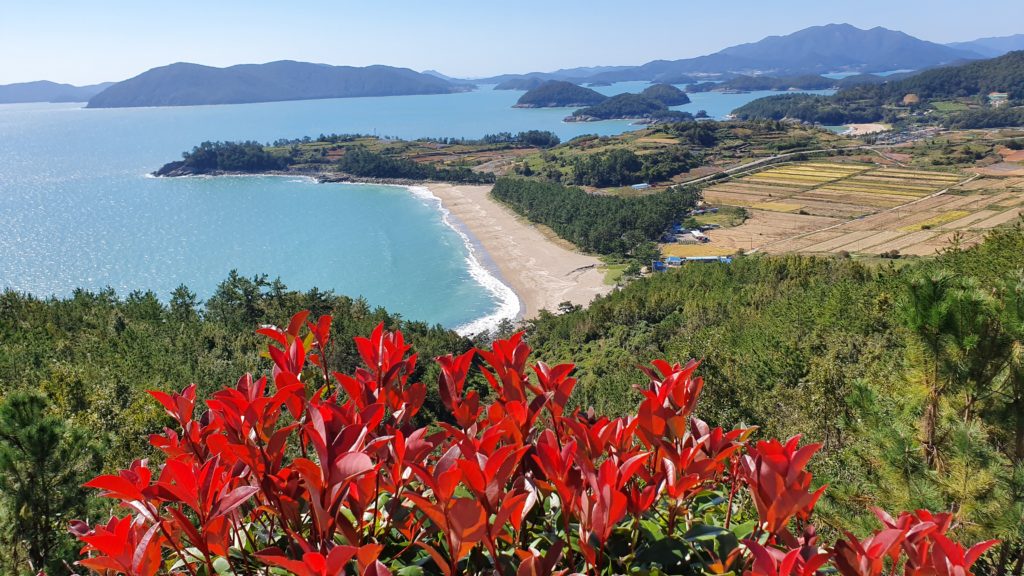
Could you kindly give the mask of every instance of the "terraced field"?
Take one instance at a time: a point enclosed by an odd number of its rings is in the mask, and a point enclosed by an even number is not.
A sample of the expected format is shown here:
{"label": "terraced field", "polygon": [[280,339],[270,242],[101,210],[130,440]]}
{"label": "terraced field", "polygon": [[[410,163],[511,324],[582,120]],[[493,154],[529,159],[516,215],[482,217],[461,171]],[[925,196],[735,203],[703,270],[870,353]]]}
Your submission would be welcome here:
{"label": "terraced field", "polygon": [[772,252],[836,253],[844,252],[874,255],[896,251],[902,254],[929,255],[947,246],[954,237],[964,246],[979,242],[988,229],[1013,222],[1024,214],[1024,178],[981,177],[945,172],[887,167],[860,163],[805,162],[780,165],[708,188],[704,193],[705,200],[712,204],[744,206],[752,216],[740,227],[710,231],[711,243],[703,246],[708,251],[726,248]]}

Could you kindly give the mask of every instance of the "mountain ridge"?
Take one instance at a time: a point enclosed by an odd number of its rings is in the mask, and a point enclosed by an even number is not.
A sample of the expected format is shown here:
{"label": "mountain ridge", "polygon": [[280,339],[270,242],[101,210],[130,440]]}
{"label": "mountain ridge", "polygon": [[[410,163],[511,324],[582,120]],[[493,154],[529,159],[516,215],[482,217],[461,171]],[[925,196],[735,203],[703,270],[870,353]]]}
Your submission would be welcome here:
{"label": "mountain ridge", "polygon": [[0,104],[28,103],[45,102],[53,103],[76,102],[84,102],[115,83],[111,82],[81,86],[58,83],[46,80],[0,85]]}
{"label": "mountain ridge", "polygon": [[[826,24],[802,29],[786,35],[767,36],[758,41],[731,46],[714,53],[687,59],[657,59],[638,66],[599,67],[564,69],[549,73],[508,74],[476,80],[481,83],[497,83],[519,78],[553,79],[577,82],[662,81],[675,77],[696,74],[734,74],[769,73],[790,76],[844,71],[866,73],[908,69],[912,70],[952,64],[961,61],[985,58],[981,54],[916,38],[905,33],[880,27],[861,29],[848,24]],[[586,75],[587,70],[599,72]]]}

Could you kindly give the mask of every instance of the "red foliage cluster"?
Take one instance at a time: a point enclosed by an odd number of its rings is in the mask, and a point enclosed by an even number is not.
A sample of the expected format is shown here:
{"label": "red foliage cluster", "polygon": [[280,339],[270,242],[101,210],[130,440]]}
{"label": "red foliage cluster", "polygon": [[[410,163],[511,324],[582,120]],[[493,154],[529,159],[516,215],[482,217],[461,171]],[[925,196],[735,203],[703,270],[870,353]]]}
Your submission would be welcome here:
{"label": "red foliage cluster", "polygon": [[[440,357],[439,396],[452,421],[421,428],[414,423],[427,395],[426,386],[409,380],[418,360],[400,334],[378,329],[355,342],[363,365],[350,375],[329,372],[330,317],[307,323],[307,313],[299,313],[286,329],[260,329],[271,341],[272,381],[247,375],[206,401],[206,410],[197,415],[195,385],[178,394],[152,393],[179,427],[151,437],[151,443],[167,456],[160,468],[139,460],[117,474],[100,476],[87,484],[128,508],[129,514],[92,527],[78,521],[71,527],[84,544],[81,565],[102,574],[265,574],[269,567],[302,576],[383,575],[408,566],[451,576],[466,573],[546,575],[609,569],[619,573],[641,565],[649,574],[677,574],[684,568],[772,576],[810,576],[829,561],[845,576],[875,576],[902,563],[906,575],[966,576],[974,562],[993,542],[966,550],[946,537],[952,518],[920,511],[893,519],[880,512],[885,528],[862,542],[850,535],[830,549],[819,546],[809,517],[824,488],[813,489],[807,466],[818,445],[798,446],[799,438],[749,443],[752,429],[715,429],[692,416],[703,386],[695,361],[683,366],[654,361],[636,416],[612,419],[566,410],[575,382],[572,365],[527,364],[530,349],[519,335],[458,357]],[[684,567],[649,561],[658,542],[640,541],[640,532],[692,548]],[[715,517],[721,534],[740,533],[742,546],[707,547],[686,536]],[[488,402],[466,384],[475,366],[489,386]],[[755,519],[742,534],[736,526],[743,516]]]}

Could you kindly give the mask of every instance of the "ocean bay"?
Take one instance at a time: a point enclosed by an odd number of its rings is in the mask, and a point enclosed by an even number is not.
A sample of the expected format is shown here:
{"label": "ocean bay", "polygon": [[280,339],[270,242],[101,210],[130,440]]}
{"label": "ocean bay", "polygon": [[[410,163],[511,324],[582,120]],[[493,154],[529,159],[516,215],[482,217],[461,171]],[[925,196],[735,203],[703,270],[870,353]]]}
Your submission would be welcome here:
{"label": "ocean bay", "polygon": [[[149,178],[146,174],[204,140],[271,140],[329,133],[365,133],[399,137],[479,137],[486,133],[551,130],[565,140],[580,134],[616,134],[631,128],[629,122],[562,123],[568,109],[523,110],[510,108],[522,92],[483,89],[450,95],[342,99],[217,106],[91,110],[75,105],[0,105],[0,286],[41,296],[67,296],[76,288],[98,290],[109,286],[123,294],[136,289],[152,290],[164,300],[177,285],[186,284],[204,300],[233,268],[245,275],[267,274],[296,289],[322,288],[367,299],[409,317],[459,327],[507,308],[507,294],[471,267],[470,249],[460,235],[446,224],[434,201],[391,186],[316,185],[307,179],[246,177],[170,179]],[[695,112],[702,108],[715,118],[764,93],[736,94],[692,94],[693,103],[675,109]],[[597,89],[608,94],[640,90],[648,84],[635,81]]]}

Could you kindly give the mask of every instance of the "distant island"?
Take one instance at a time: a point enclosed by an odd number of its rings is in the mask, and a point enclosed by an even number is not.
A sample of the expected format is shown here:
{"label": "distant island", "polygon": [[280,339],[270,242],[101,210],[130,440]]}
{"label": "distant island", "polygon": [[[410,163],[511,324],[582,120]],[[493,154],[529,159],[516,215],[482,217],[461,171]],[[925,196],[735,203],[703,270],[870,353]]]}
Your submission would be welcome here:
{"label": "distant island", "polygon": [[741,75],[722,82],[705,82],[688,85],[685,90],[692,93],[697,92],[752,91],[819,90],[834,88],[839,81],[818,75],[805,75],[790,77],[753,76]]}
{"label": "distant island", "polygon": [[35,81],[0,86],[0,104],[45,102],[52,103],[77,102],[85,102],[114,83],[108,83],[83,86],[75,86],[68,84],[61,84],[49,81]]}
{"label": "distant island", "polygon": [[249,64],[218,68],[187,63],[179,63],[152,69],[135,77],[115,84],[88,100],[88,108],[101,108],[230,104],[356,97],[454,93],[473,89],[470,85],[453,82],[431,74],[420,73],[409,69],[384,66],[355,67],[337,66],[290,61],[280,61],[264,64]]}
{"label": "distant island", "polygon": [[542,78],[534,77],[526,77],[524,78],[512,78],[499,83],[494,86],[493,90],[519,90],[528,91],[536,88],[549,81]]}
{"label": "distant island", "polygon": [[603,102],[608,97],[593,90],[565,81],[548,81],[530,90],[520,97],[514,107],[519,108],[579,107],[591,106]]}
{"label": "distant island", "polygon": [[654,84],[643,90],[639,95],[659,102],[667,107],[689,104],[691,100],[685,92],[674,86],[667,84]]}

